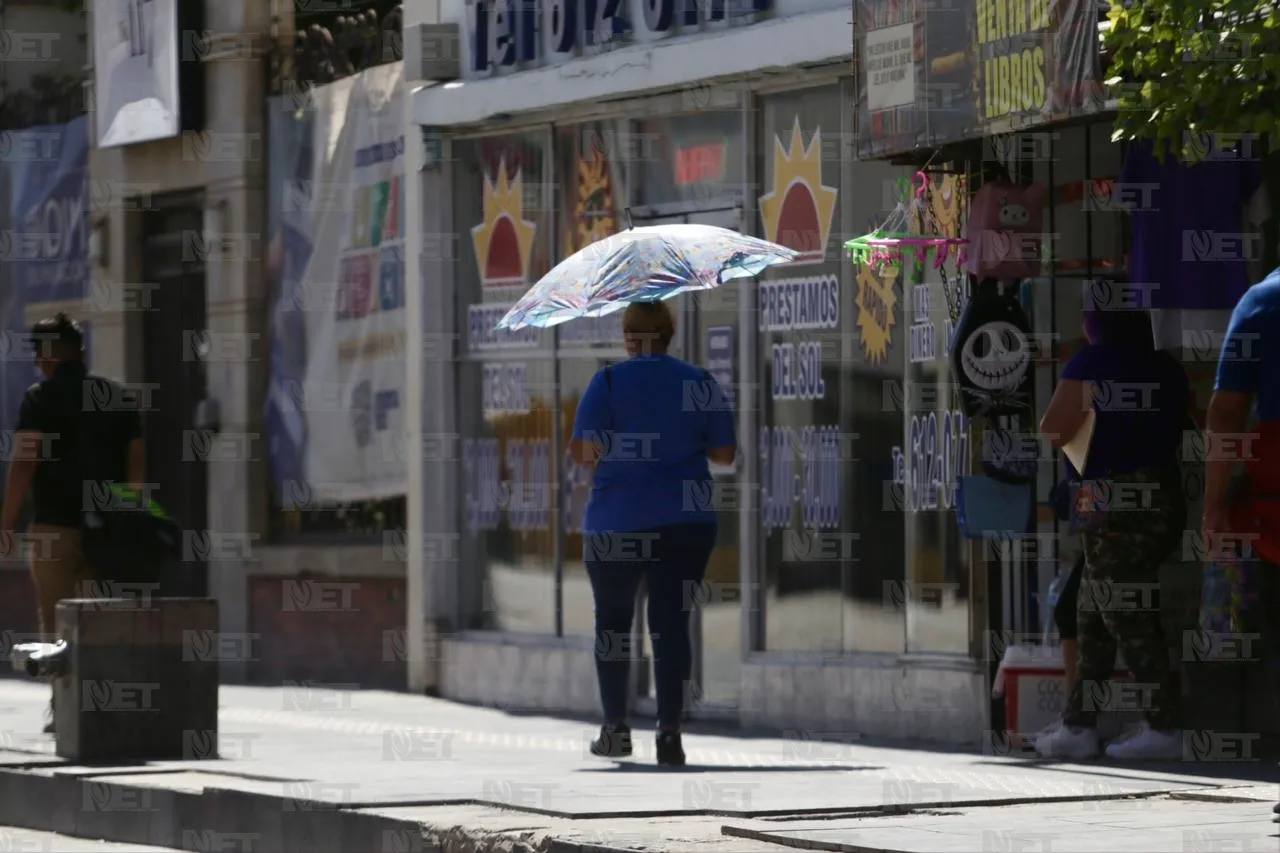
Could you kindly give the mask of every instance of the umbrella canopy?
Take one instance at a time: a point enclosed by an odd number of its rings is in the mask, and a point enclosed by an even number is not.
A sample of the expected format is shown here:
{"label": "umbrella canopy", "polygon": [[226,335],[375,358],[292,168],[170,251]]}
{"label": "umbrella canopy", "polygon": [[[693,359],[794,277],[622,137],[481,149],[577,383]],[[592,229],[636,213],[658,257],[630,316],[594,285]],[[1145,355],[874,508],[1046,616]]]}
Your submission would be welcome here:
{"label": "umbrella canopy", "polygon": [[674,224],[629,229],[587,246],[555,267],[529,290],[496,325],[499,329],[553,326],[574,318],[603,316],[634,302],[659,301],[686,291],[709,289],[736,278],[754,277],[770,266],[795,260],[799,253],[791,249],[720,227],[690,224]]}

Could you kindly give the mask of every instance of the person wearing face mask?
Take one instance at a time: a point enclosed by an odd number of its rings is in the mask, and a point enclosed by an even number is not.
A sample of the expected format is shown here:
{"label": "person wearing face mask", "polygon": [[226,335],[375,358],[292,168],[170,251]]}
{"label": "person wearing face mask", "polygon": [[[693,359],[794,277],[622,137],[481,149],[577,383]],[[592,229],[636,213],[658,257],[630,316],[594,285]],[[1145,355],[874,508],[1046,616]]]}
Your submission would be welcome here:
{"label": "person wearing face mask", "polygon": [[596,372],[578,404],[570,448],[576,462],[596,470],[584,522],[584,555],[595,603],[597,673],[605,723],[589,750],[596,756],[615,758],[632,755],[631,731],[627,720],[630,655],[618,651],[629,648],[638,591],[642,580],[647,582],[649,628],[653,647],[658,720],[656,755],[658,765],[685,765],[680,728],[692,665],[690,615],[715,544],[717,529],[709,463],[733,464],[736,448],[733,414],[722,389],[709,372],[667,354],[676,330],[671,310],[664,301],[630,304],[623,316],[624,339],[629,359]]}
{"label": "person wearing face mask", "polygon": [[[36,546],[30,549],[29,565],[38,603],[38,622],[42,642],[54,642],[56,604],[63,599],[89,597],[93,571],[85,557],[82,524],[90,482],[127,483],[137,492],[144,478],[144,451],[139,414],[117,383],[88,373],[84,363],[82,328],[65,313],[36,323],[32,330],[37,368],[44,378],[29,388],[21,403],[7,475],[0,528],[4,549],[12,556],[17,544],[16,523],[25,500],[32,497],[33,513],[28,532]],[[45,732],[54,731],[51,718]]]}
{"label": "person wearing face mask", "polygon": [[1095,757],[1100,750],[1096,729],[1099,706],[1109,694],[1118,649],[1138,683],[1152,686],[1145,695],[1142,731],[1107,745],[1107,757],[1119,759],[1177,759],[1183,756],[1179,714],[1180,690],[1158,606],[1159,567],[1180,544],[1186,513],[1178,457],[1190,400],[1189,382],[1179,361],[1155,348],[1149,313],[1138,310],[1109,310],[1090,305],[1083,318],[1087,344],[1066,366],[1039,426],[1054,447],[1065,448],[1095,419],[1083,471],[1070,471],[1081,486],[1073,506],[1073,526],[1081,535],[1086,564],[1078,596],[1078,667],[1060,727],[1037,740],[1036,749],[1042,757],[1076,759]]}

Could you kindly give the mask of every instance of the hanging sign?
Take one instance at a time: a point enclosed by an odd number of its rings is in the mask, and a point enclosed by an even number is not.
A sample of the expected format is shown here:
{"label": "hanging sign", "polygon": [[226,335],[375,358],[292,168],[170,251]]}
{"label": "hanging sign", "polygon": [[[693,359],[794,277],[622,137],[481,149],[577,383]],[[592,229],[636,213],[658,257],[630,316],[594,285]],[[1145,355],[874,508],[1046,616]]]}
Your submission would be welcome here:
{"label": "hanging sign", "polygon": [[857,323],[864,355],[868,361],[874,364],[886,363],[892,342],[897,300],[894,284],[898,276],[899,267],[883,267],[878,272],[868,264],[862,264],[858,270],[856,303],[858,310]]}
{"label": "hanging sign", "polygon": [[1104,109],[1106,95],[1096,75],[1098,42],[1096,6],[1083,0],[962,0],[944,5],[920,0],[856,0],[854,41],[859,61],[858,158],[880,158],[1039,126]]}

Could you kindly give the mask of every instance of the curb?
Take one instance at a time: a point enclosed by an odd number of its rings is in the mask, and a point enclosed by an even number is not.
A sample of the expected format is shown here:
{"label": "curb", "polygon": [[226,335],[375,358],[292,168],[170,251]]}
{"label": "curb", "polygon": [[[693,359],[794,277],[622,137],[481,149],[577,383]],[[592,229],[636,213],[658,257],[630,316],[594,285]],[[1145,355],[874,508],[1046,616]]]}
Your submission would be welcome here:
{"label": "curb", "polygon": [[0,767],[0,825],[122,844],[136,844],[205,853],[483,853],[634,853],[638,851],[568,841],[535,832],[503,833],[462,826],[447,827],[367,813],[325,803],[208,787],[198,793],[34,772]]}

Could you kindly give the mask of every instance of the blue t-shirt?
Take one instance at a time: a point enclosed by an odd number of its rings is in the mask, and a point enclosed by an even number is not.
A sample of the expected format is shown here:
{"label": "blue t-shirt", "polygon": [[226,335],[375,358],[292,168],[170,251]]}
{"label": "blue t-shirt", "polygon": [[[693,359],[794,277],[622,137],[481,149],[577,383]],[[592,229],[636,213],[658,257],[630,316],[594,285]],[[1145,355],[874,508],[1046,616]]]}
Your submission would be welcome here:
{"label": "blue t-shirt", "polygon": [[1116,476],[1144,469],[1177,463],[1190,404],[1189,382],[1181,364],[1166,352],[1105,345],[1088,345],[1077,353],[1063,369],[1062,379],[1093,383],[1096,388],[1094,406],[1097,421],[1084,472],[1073,472],[1089,479]]}
{"label": "blue t-shirt", "polygon": [[1275,360],[1276,337],[1280,332],[1280,268],[1261,282],[1248,290],[1234,309],[1220,356],[1215,385],[1217,390],[1256,395],[1256,408],[1259,422],[1280,421],[1280,367]]}
{"label": "blue t-shirt", "polygon": [[667,355],[633,358],[596,372],[579,402],[572,438],[593,440],[603,447],[583,525],[586,533],[631,532],[684,523],[716,522],[711,497],[712,480],[707,457],[708,449],[735,446],[734,416],[718,383],[707,371]]}
{"label": "blue t-shirt", "polygon": [[1222,152],[1189,166],[1170,158],[1161,163],[1153,156],[1150,142],[1134,142],[1129,148],[1119,181],[1137,207],[1129,212],[1133,235],[1130,271],[1134,281],[1156,284],[1148,308],[1200,310],[1226,310],[1234,306],[1251,282],[1240,237],[1243,209],[1262,181],[1259,161]]}

